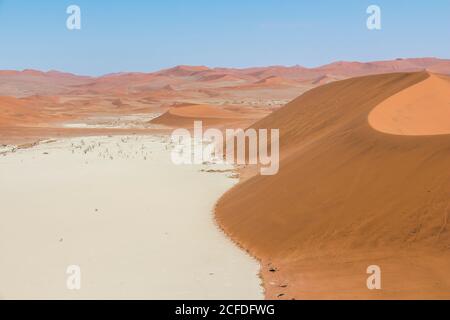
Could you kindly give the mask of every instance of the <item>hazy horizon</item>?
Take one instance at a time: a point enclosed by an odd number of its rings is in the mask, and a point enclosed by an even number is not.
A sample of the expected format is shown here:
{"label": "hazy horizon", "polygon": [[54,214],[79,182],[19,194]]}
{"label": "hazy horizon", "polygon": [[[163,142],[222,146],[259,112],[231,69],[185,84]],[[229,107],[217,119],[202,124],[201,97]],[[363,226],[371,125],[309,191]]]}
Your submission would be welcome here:
{"label": "hazy horizon", "polygon": [[340,62],[359,63],[370,63],[379,62],[400,60],[417,59],[429,59],[450,60],[450,58],[432,57],[410,57],[406,58],[400,57],[399,58],[384,60],[359,61],[341,60],[331,61],[327,63],[320,65],[308,67],[300,64],[288,65],[279,65],[273,64],[265,65],[245,66],[241,67],[225,66],[218,66],[196,65],[175,65],[169,66],[165,68],[153,70],[138,70],[130,71],[126,70],[111,72],[103,74],[93,75],[77,73],[65,70],[49,69],[36,69],[32,68],[14,69],[0,69],[0,71],[15,71],[19,72],[30,71],[36,71],[45,73],[54,72],[65,73],[72,74],[78,76],[92,77],[94,78],[117,74],[138,73],[155,73],[161,71],[178,67],[205,67],[211,69],[237,69],[242,70],[256,68],[269,68],[274,67],[287,68],[300,67],[308,69],[314,69],[322,67],[331,64]]}

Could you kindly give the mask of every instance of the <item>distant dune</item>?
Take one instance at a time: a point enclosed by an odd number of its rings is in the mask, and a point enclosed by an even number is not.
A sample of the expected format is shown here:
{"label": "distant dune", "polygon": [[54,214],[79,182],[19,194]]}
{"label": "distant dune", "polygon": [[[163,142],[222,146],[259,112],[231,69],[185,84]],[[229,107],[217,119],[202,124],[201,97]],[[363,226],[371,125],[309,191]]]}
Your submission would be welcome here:
{"label": "distant dune", "polygon": [[88,77],[54,71],[44,72],[35,70],[13,71],[0,71],[0,95],[4,95],[21,97],[36,94],[45,95],[68,94],[137,94],[163,88],[168,85],[179,86],[185,89],[203,89],[207,87],[219,88],[223,87],[247,85],[255,83],[282,86],[303,84],[308,83],[312,86],[325,83],[317,80],[325,77],[329,80],[336,80],[363,75],[400,72],[427,71],[444,74],[450,74],[450,60],[434,58],[416,58],[414,59],[399,59],[387,61],[361,62],[353,62],[341,61],[313,68],[308,68],[300,66],[274,66],[238,69],[234,68],[211,68],[204,66],[180,66],[151,73],[137,72],[126,72],[110,74],[98,77]]}
{"label": "distant dune", "polygon": [[338,80],[342,80],[342,78],[335,76],[327,74],[320,76],[312,82],[312,84],[317,85],[322,85],[330,83]]}
{"label": "distant dune", "polygon": [[[421,72],[375,75],[335,82],[309,91],[279,110],[255,124],[253,128],[280,128],[280,172],[274,176],[255,176],[244,181],[226,194],[217,205],[217,218],[226,232],[237,242],[261,260],[267,297],[284,299],[321,298],[450,298],[450,281],[446,272],[450,267],[450,233],[448,229],[450,178],[450,135],[429,135],[437,133],[448,133],[450,119],[448,115],[449,79]],[[366,268],[371,265],[379,265],[382,269],[382,291],[369,291],[366,286]],[[435,132],[431,125],[437,117]],[[392,118],[399,112],[402,118]],[[379,131],[387,131],[396,134],[387,134]],[[369,113],[373,127],[369,124]]]}
{"label": "distant dune", "polygon": [[294,81],[289,79],[287,79],[277,76],[270,76],[268,77],[263,79],[256,82],[256,84],[261,85],[286,85],[288,86],[291,85],[299,84]]}
{"label": "distant dune", "polygon": [[[44,110],[49,109],[57,103],[57,98],[51,97],[32,96],[25,98],[6,97],[0,96],[0,127],[19,126],[26,126],[30,125],[35,126],[46,125],[46,119]],[[56,119],[64,118],[64,116],[53,111],[53,117]]]}
{"label": "distant dune", "polygon": [[184,104],[179,106],[173,107],[161,116],[150,121],[149,123],[163,125],[174,128],[181,127],[189,128],[194,126],[194,121],[202,121],[203,125],[208,126],[216,125],[221,126],[226,125],[237,126],[248,125],[263,117],[268,113],[255,111],[253,112],[240,112],[229,107],[209,105],[189,104]]}
{"label": "distant dune", "polygon": [[68,73],[64,73],[55,71],[44,72],[33,70],[16,71],[8,70],[4,71],[0,70],[0,96],[9,96],[22,97],[39,94],[40,95],[54,95],[66,92],[68,87],[80,85],[91,81],[91,77],[79,76]]}

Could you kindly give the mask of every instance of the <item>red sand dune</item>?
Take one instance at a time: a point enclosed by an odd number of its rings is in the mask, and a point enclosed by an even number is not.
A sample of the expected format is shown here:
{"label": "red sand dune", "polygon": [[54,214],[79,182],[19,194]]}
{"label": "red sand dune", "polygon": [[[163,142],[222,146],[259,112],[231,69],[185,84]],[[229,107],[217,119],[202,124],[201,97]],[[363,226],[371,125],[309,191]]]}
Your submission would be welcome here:
{"label": "red sand dune", "polygon": [[209,105],[187,104],[182,104],[171,108],[165,113],[159,117],[150,121],[150,123],[164,125],[170,127],[193,127],[195,121],[202,121],[204,126],[221,125],[230,125],[234,126],[239,125],[250,125],[267,114],[267,112],[259,111],[254,111],[240,112],[231,107]]}
{"label": "red sand dune", "polygon": [[200,79],[200,81],[207,82],[245,82],[245,80],[236,76],[229,74],[225,73],[221,74],[222,73],[218,73],[216,74],[211,74],[203,76]]}
{"label": "red sand dune", "polygon": [[11,97],[0,97],[0,110],[1,114],[0,121],[0,125],[4,125],[8,124],[15,119],[17,119],[16,114],[20,114],[21,111],[24,111],[24,106],[25,102],[23,100]]}
{"label": "red sand dune", "polygon": [[419,71],[425,70],[440,73],[446,73],[446,69],[450,66],[450,60],[442,60],[434,58],[422,58],[404,59],[398,58],[400,59],[386,61],[362,62],[352,62],[340,61],[316,68],[315,70],[337,75],[343,75],[352,76],[374,74],[398,72]]}
{"label": "red sand dune", "polygon": [[269,77],[262,79],[255,83],[257,85],[264,85],[271,86],[275,85],[286,86],[294,86],[298,85],[298,82],[292,80],[277,76],[269,76]]}
{"label": "red sand dune", "polygon": [[[254,176],[244,181],[223,196],[216,208],[217,219],[227,233],[243,247],[260,259],[267,297],[284,299],[321,298],[450,298],[450,279],[447,273],[450,268],[450,233],[448,228],[450,181],[450,135],[406,136],[388,134],[377,131],[368,124],[369,113],[383,111],[383,100],[405,94],[405,100],[398,100],[398,108],[415,112],[421,107],[408,107],[408,96],[423,96],[423,88],[433,84],[439,87],[432,91],[432,102],[445,103],[447,79],[438,78],[425,72],[376,75],[335,82],[312,90],[255,124],[254,128],[280,128],[280,172],[274,176]],[[379,265],[382,270],[382,291],[368,291],[366,284],[366,268],[371,265]],[[446,114],[448,106],[433,106]]]}
{"label": "red sand dune", "polygon": [[197,73],[205,71],[210,70],[208,67],[204,66],[193,66],[182,65],[172,68],[160,71],[159,73],[172,76],[180,76],[184,77],[191,76]]}
{"label": "red sand dune", "polygon": [[315,85],[322,85],[330,83],[335,81],[342,80],[340,77],[327,74],[320,76],[313,81],[312,84]]}
{"label": "red sand dune", "polygon": [[[32,125],[37,126],[47,124],[44,110],[56,104],[57,98],[49,97],[42,97],[36,96],[18,99],[13,97],[0,97],[0,126],[24,126],[32,124]],[[56,113],[54,117],[57,117]]]}
{"label": "red sand dune", "polygon": [[39,94],[40,95],[52,95],[59,94],[63,92],[67,92],[69,87],[83,84],[91,81],[91,77],[78,76],[71,74],[54,71],[44,72],[34,70],[14,71],[5,70],[7,71],[0,71],[0,96],[9,96],[22,97]]}

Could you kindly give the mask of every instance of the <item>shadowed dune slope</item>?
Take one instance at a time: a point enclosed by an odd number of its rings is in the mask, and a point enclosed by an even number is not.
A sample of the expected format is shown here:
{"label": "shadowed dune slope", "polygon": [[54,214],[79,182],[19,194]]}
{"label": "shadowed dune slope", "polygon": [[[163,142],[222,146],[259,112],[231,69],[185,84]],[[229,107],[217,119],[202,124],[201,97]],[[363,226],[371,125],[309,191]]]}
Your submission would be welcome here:
{"label": "shadowed dune slope", "polygon": [[[450,284],[443,275],[442,266],[449,267],[450,234],[447,229],[450,187],[450,135],[430,136],[403,136],[386,134],[375,130],[369,125],[368,116],[380,103],[406,89],[435,77],[425,72],[377,75],[350,79],[326,85],[307,92],[286,106],[255,124],[254,128],[280,128],[280,172],[274,176],[255,176],[243,182],[223,196],[216,208],[217,218],[228,234],[262,261],[267,298],[274,298],[282,294],[283,298],[392,297],[428,297],[425,292],[450,294]],[[370,294],[366,286],[366,267],[373,264],[381,265],[385,273],[384,282],[385,291]],[[268,271],[269,265],[280,269]],[[280,283],[290,284],[281,290]]]}

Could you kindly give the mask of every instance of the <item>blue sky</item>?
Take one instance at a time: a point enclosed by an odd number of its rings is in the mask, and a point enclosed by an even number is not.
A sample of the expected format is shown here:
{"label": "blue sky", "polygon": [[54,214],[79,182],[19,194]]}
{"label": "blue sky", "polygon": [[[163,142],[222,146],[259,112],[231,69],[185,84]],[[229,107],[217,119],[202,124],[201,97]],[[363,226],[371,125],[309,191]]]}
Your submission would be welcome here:
{"label": "blue sky", "polygon": [[[157,1],[153,0],[57,0],[0,0],[0,69],[21,69],[30,68],[42,70],[53,69],[81,74],[95,75],[124,71],[152,71],[181,64],[233,67],[239,67],[298,64],[310,67],[324,64],[338,60],[366,61],[392,59],[399,57],[419,57],[430,56],[450,58],[450,0],[341,0],[163,0]],[[373,3],[382,8],[382,31],[369,31],[366,27],[366,8]],[[66,8],[73,3],[81,7],[82,29],[78,31],[69,31],[66,27]]]}

